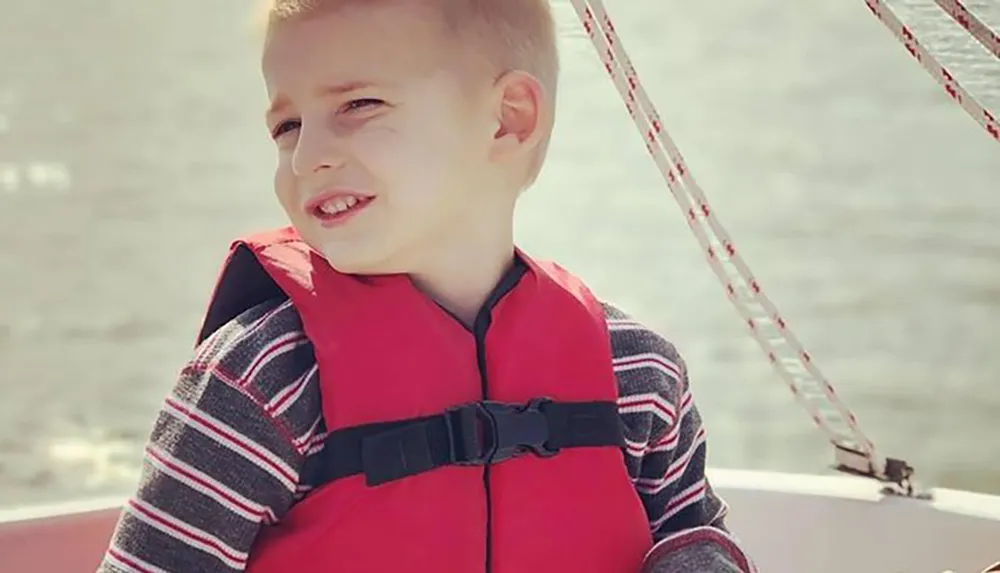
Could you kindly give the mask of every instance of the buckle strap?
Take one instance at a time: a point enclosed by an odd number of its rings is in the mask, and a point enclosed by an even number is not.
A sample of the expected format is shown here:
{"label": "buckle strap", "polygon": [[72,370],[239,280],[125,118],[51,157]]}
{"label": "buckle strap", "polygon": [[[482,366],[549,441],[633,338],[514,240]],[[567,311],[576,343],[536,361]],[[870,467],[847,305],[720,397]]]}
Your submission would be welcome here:
{"label": "buckle strap", "polygon": [[524,404],[484,401],[460,405],[436,415],[391,422],[368,424],[336,430],[327,435],[319,484],[363,473],[370,487],[450,465],[471,466],[495,464],[530,453],[540,457],[554,456],[566,447],[624,447],[624,437],[616,404],[612,402],[555,402],[544,397]]}

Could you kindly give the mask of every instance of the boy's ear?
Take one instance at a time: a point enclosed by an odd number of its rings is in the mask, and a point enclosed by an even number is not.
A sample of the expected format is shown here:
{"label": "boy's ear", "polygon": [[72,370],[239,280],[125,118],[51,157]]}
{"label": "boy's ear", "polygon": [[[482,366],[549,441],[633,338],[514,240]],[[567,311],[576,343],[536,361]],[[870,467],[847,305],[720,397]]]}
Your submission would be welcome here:
{"label": "boy's ear", "polygon": [[501,75],[494,84],[496,124],[492,157],[496,159],[507,159],[511,157],[526,154],[538,146],[543,137],[543,128],[546,111],[543,96],[543,89],[539,81],[531,75],[522,71],[509,71]]}

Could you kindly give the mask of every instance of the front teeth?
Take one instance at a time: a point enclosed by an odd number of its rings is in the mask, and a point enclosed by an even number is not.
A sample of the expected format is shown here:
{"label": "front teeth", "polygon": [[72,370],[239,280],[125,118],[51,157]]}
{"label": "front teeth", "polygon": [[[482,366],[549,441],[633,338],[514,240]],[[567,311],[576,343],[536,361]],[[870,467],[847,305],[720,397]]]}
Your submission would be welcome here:
{"label": "front teeth", "polygon": [[334,201],[329,201],[320,206],[320,210],[324,213],[329,214],[336,214],[347,210],[353,207],[359,202],[358,198],[351,196],[343,198],[340,198]]}

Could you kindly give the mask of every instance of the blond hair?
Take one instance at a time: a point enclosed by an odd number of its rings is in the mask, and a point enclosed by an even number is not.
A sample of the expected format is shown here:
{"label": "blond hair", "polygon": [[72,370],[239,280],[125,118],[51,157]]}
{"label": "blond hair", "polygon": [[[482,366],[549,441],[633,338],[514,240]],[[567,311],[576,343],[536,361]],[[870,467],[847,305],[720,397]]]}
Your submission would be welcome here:
{"label": "blond hair", "polygon": [[[541,170],[553,129],[556,94],[558,86],[559,64],[555,26],[548,0],[409,0],[428,4],[433,1],[440,12],[447,30],[463,43],[477,47],[469,52],[482,60],[497,73],[515,70],[526,72],[538,80],[543,90],[543,97],[550,112],[541,127],[544,131],[535,157],[529,167],[525,188],[533,183]],[[263,0],[261,16],[265,27],[269,29],[279,22],[323,10],[360,2],[371,3],[377,0]]]}

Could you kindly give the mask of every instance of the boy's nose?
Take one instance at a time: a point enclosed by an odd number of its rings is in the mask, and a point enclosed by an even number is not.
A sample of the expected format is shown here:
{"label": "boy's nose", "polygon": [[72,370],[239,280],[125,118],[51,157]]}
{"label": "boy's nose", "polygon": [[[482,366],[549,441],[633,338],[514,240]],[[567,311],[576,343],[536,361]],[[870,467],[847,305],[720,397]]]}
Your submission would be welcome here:
{"label": "boy's nose", "polygon": [[305,176],[324,169],[338,169],[344,165],[346,155],[341,142],[334,136],[321,130],[313,130],[301,129],[292,160],[292,168],[297,176]]}

